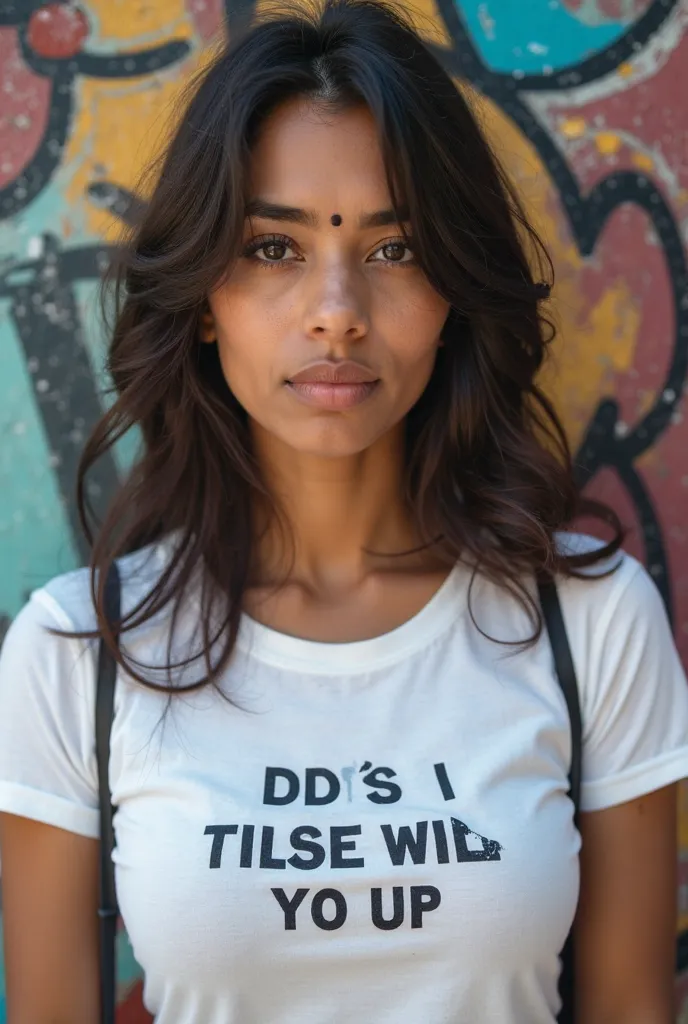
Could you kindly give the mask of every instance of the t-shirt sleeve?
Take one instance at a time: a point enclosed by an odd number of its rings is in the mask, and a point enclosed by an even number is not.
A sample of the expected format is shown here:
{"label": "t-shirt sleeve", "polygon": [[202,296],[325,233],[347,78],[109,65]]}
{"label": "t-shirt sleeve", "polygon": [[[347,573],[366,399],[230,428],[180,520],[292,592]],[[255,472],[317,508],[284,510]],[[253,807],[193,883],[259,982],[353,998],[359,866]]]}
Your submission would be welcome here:
{"label": "t-shirt sleeve", "polygon": [[99,836],[98,790],[94,732],[95,685],[93,652],[87,641],[52,635],[46,628],[74,629],[67,616],[48,593],[37,590],[10,625],[0,653],[0,810],[33,819],[93,838]]}
{"label": "t-shirt sleeve", "polygon": [[[589,657],[582,669],[587,675],[581,682],[583,731],[581,810],[594,811],[626,802],[688,776],[688,684],[678,656],[664,604],[651,577],[639,563],[628,557],[618,574],[611,599],[600,609],[590,600],[588,612]],[[605,586],[603,581],[592,583],[592,587]]]}

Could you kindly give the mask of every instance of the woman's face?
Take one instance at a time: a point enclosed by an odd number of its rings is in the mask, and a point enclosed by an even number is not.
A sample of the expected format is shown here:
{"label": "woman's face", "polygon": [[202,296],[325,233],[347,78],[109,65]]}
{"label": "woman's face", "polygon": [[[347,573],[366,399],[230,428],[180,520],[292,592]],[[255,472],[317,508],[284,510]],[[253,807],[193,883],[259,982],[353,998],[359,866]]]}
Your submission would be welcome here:
{"label": "woman's face", "polygon": [[324,456],[349,456],[364,451],[398,425],[425,389],[433,368],[440,335],[450,307],[428,283],[401,235],[401,226],[394,221],[375,122],[364,107],[331,115],[302,100],[285,103],[265,124],[251,156],[249,213],[244,224],[243,252],[225,282],[208,297],[214,324],[209,337],[216,336],[224,377],[265,441],[271,436],[301,452]]}

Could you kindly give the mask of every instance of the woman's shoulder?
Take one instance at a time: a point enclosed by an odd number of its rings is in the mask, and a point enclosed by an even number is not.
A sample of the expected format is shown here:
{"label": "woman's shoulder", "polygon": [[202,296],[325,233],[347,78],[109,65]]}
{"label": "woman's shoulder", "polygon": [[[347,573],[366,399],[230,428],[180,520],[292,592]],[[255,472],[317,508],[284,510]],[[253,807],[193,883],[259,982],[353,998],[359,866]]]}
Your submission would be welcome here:
{"label": "woman's shoulder", "polygon": [[[628,552],[620,551],[611,557],[603,559],[570,575],[563,576],[557,581],[563,614],[580,684],[591,715],[592,694],[616,693],[616,700],[625,688],[654,688],[660,685],[671,687],[677,692],[686,686],[674,640],[667,605],[652,572]],[[559,542],[567,553],[573,554],[596,549],[601,542],[582,535],[565,535]]]}
{"label": "woman's shoulder", "polygon": [[[556,576],[557,590],[566,626],[574,653],[581,655],[598,642],[604,642],[605,634],[612,634],[618,639],[633,629],[640,618],[659,624],[659,632],[663,634],[666,615],[663,601],[652,574],[630,553],[620,550],[609,556],[603,555],[604,542],[584,533],[560,532],[555,537],[558,553],[573,556],[600,552],[601,557],[582,567],[575,567],[571,573],[563,571]],[[491,636],[517,643],[532,633],[532,610],[503,587],[483,574],[471,577],[472,566],[466,566],[466,579],[472,579],[471,594],[472,607],[482,629]],[[520,581],[536,602],[538,598],[535,577],[531,574]]]}
{"label": "woman's shoulder", "polygon": [[[585,611],[588,615],[601,613],[604,608],[621,610],[621,606],[629,613],[648,604],[662,603],[653,574],[636,557],[622,549],[611,555],[603,556],[586,566],[575,568],[572,575],[562,573],[557,582],[565,612]],[[585,533],[561,532],[556,535],[557,548],[560,554],[571,556],[601,552],[606,543]]]}
{"label": "woman's shoulder", "polygon": [[[560,531],[555,534],[555,542],[558,554],[568,556],[586,555],[596,552],[602,552],[606,542],[594,536],[580,532]],[[580,571],[586,576],[600,576],[623,565],[641,565],[632,555],[621,549],[612,555],[602,558]]]}
{"label": "woman's shoulder", "polygon": [[[54,627],[67,631],[89,631],[96,628],[96,618],[92,595],[92,580],[90,567],[82,567],[55,576],[32,592],[23,612],[27,615],[43,615],[52,619]],[[121,601],[123,613],[133,607],[150,592],[162,572],[166,556],[165,544],[154,543],[117,559],[121,585]]]}
{"label": "woman's shoulder", "polygon": [[[598,811],[636,798],[683,778],[688,771],[688,687],[674,639],[665,601],[652,573],[630,554],[621,552],[557,581],[577,677],[583,727],[583,779],[580,804],[584,811]],[[579,535],[567,535],[560,540],[561,549],[572,554],[595,550],[600,543]]]}

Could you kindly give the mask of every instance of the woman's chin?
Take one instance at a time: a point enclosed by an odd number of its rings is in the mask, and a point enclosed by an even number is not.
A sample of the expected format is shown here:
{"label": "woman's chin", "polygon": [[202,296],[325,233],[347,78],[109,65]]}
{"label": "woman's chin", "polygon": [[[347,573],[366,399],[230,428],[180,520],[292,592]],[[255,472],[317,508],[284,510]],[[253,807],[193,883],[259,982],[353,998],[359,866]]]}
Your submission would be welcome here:
{"label": "woman's chin", "polygon": [[282,452],[286,455],[285,449],[297,455],[330,460],[353,458],[375,450],[386,436],[392,437],[401,432],[398,424],[365,423],[362,416],[313,416],[307,424],[293,417],[286,425],[252,424],[254,434],[262,453],[268,455]]}

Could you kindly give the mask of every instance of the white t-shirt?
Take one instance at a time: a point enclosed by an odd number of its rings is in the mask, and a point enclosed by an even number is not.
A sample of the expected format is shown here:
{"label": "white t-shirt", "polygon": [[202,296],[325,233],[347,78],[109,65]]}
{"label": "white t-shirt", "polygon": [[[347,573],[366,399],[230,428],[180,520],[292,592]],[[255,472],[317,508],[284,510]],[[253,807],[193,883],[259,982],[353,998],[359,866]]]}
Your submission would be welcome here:
{"label": "white t-shirt", "polygon": [[[469,571],[458,564],[437,594],[416,616],[390,633],[362,642],[329,644],[298,640],[244,618],[236,654],[223,686],[238,706],[231,706],[210,689],[174,698],[161,725],[166,698],[119,675],[109,773],[116,811],[116,880],[121,910],[137,959],[145,971],[144,1001],[159,1024],[393,1024],[404,1020],[432,1024],[553,1024],[558,1010],[558,955],[571,924],[577,897],[579,839],[567,794],[570,726],[546,637],[520,653],[483,637],[467,611]],[[626,555],[612,577],[561,581],[560,594],[580,685],[584,735],[582,807],[592,811],[624,802],[688,775],[688,692],[658,592],[642,566]],[[52,637],[42,627],[87,628],[94,624],[85,570],[58,577],[36,593],[11,625],[0,661],[0,808],[92,837],[98,837],[98,797],[94,743],[95,644]],[[524,639],[532,628],[519,604],[492,584],[478,580],[471,603],[481,629],[502,640]],[[147,591],[165,556],[164,545],[122,559],[125,609]],[[167,636],[166,614],[126,636],[128,652],[146,663],[162,664]],[[181,615],[180,636],[198,624],[198,608],[191,597]]]}

